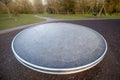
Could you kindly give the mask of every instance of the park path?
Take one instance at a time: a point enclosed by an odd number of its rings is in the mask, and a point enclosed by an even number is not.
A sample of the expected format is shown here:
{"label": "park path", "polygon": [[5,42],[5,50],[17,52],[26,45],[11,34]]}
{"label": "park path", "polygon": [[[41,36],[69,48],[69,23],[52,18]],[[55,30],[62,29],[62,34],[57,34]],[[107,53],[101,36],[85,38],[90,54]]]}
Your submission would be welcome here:
{"label": "park path", "polygon": [[36,15],[35,16],[35,17],[45,19],[47,22],[52,21],[57,21],[61,19],[59,19],[48,17],[44,17]]}

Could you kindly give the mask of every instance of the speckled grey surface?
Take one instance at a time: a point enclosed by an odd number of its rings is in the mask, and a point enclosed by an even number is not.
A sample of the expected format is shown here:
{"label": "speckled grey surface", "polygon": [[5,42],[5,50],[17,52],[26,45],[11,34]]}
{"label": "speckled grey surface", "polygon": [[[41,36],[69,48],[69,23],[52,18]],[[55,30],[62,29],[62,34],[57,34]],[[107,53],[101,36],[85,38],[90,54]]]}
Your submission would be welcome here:
{"label": "speckled grey surface", "polygon": [[35,65],[45,67],[58,69],[57,68],[63,69],[66,68],[71,68],[83,66],[88,64],[98,59],[104,52],[106,47],[105,43],[103,39],[98,33],[93,30],[89,28],[78,25],[71,24],[65,23],[47,23],[49,24],[45,24],[41,25],[31,28],[26,29],[19,33],[15,38],[13,46],[16,53],[16,54],[24,60]]}

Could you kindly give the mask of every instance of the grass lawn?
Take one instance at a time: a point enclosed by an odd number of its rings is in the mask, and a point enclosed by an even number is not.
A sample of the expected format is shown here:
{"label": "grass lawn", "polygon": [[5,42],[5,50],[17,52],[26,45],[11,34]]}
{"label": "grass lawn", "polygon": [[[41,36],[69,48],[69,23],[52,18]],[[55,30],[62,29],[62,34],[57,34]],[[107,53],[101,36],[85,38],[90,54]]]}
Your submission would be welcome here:
{"label": "grass lawn", "polygon": [[[43,19],[42,19],[34,17],[34,15],[32,14],[21,14],[15,18],[9,18],[7,14],[0,14],[0,29],[4,29],[8,28],[15,27],[27,24],[35,23],[40,22],[45,20]],[[16,20],[15,21],[15,19],[16,19]]]}
{"label": "grass lawn", "polygon": [[111,18],[109,19],[114,18],[120,18],[120,16],[112,15],[111,17],[110,15],[104,16],[106,15],[99,16],[95,16],[91,14],[86,14],[82,15],[84,14],[79,14],[69,15],[55,14],[39,14],[40,16],[49,17],[61,19],[80,19],[93,18]]}

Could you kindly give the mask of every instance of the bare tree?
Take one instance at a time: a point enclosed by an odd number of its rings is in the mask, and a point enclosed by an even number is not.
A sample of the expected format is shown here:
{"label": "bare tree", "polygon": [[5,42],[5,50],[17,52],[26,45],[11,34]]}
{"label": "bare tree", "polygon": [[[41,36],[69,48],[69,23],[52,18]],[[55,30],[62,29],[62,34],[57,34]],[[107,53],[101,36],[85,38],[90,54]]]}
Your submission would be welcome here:
{"label": "bare tree", "polygon": [[0,3],[4,5],[6,7],[8,15],[9,15],[10,18],[11,16],[10,10],[8,6],[11,1],[12,0],[0,0]]}
{"label": "bare tree", "polygon": [[33,13],[33,7],[32,3],[28,0],[20,0],[21,9],[21,13]]}
{"label": "bare tree", "polygon": [[42,0],[34,0],[34,3],[33,3],[36,13],[43,13],[44,11],[44,7],[42,3]]}
{"label": "bare tree", "polygon": [[74,14],[75,13],[75,9],[76,1],[74,0],[58,0],[61,2],[59,4],[64,10],[67,14]]}
{"label": "bare tree", "polygon": [[[61,6],[59,4],[59,0],[47,0],[47,6],[46,4],[47,10],[47,12],[56,14],[60,13],[57,11],[59,10]],[[60,6],[60,7],[59,8],[59,6]]]}

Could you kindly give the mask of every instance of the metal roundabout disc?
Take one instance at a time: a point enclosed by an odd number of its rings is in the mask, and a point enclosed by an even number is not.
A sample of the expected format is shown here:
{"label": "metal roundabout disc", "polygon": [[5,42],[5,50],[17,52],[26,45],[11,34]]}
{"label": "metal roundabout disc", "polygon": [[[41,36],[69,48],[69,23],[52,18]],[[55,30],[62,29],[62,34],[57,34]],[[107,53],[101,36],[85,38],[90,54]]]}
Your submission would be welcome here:
{"label": "metal roundabout disc", "polygon": [[83,71],[88,69],[94,66],[100,62],[102,60],[106,53],[107,49],[107,45],[106,41],[103,37],[102,35],[101,35],[97,32],[96,31],[84,26],[74,24],[66,23],[45,23],[47,24],[43,24],[26,29],[17,34],[14,38],[12,42],[12,50],[17,60],[21,62],[24,65],[34,70],[41,72],[52,74],[69,74]]}

